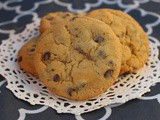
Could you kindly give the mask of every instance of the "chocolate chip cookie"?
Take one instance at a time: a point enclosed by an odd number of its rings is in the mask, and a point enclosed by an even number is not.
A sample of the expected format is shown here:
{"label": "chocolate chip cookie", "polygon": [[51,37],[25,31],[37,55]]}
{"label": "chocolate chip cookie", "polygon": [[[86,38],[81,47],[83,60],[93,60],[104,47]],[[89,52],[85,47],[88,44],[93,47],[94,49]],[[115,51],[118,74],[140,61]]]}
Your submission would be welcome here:
{"label": "chocolate chip cookie", "polygon": [[108,9],[100,9],[98,10],[94,10],[87,14],[88,17],[90,17],[98,19],[106,23],[113,31],[119,39],[122,45],[122,66],[120,74],[122,74],[128,72],[134,72],[140,68],[145,64],[148,59],[149,53],[149,43],[147,35],[143,30],[141,27],[132,17],[125,13],[121,11]]}
{"label": "chocolate chip cookie", "polygon": [[49,13],[46,15],[41,19],[40,28],[40,32],[42,33],[47,30],[50,26],[56,24],[56,23],[61,21],[62,22],[63,22],[70,19],[70,18],[74,16],[72,13],[66,12],[56,12],[54,13]]}
{"label": "chocolate chip cookie", "polygon": [[46,86],[50,91],[60,96],[71,99],[78,100],[87,100],[97,96],[107,90],[116,80],[119,74],[121,66],[121,54],[122,54],[120,41],[109,27],[105,23],[95,19],[86,17],[74,17],[66,22],[58,23],[53,26],[47,30],[47,34],[43,37],[41,39],[38,43],[35,52],[34,62],[36,70],[40,79]]}
{"label": "chocolate chip cookie", "polygon": [[18,63],[20,66],[22,68],[26,71],[34,75],[37,75],[37,73],[35,69],[33,60],[34,56],[34,53],[38,38],[40,37],[38,36],[33,38],[23,46],[20,50],[18,54]]}

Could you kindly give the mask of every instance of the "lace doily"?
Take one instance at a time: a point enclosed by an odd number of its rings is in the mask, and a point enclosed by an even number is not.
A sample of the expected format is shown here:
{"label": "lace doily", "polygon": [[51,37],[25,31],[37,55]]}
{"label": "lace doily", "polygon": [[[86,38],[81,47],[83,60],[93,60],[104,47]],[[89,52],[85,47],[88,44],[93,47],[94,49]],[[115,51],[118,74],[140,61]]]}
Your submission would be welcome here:
{"label": "lace doily", "polygon": [[56,110],[59,113],[70,113],[78,115],[79,114],[95,110],[110,104],[119,103],[124,103],[129,100],[141,97],[145,93],[150,91],[150,87],[156,83],[160,81],[160,62],[158,58],[159,53],[158,48],[160,44],[154,37],[149,36],[150,42],[150,54],[149,59],[146,65],[142,68],[135,74],[130,74],[119,77],[116,84],[110,88],[104,93],[93,99],[86,101],[75,101],[62,98],[55,95],[48,91],[44,85],[36,78],[31,75],[20,69],[17,63],[17,54],[22,45],[33,37],[39,35],[39,19],[37,21],[26,26],[26,29],[22,33],[13,35],[8,39],[2,42],[0,46],[0,73],[6,78],[8,83],[7,88],[12,91],[17,98],[27,101],[33,105],[37,104],[49,106]]}

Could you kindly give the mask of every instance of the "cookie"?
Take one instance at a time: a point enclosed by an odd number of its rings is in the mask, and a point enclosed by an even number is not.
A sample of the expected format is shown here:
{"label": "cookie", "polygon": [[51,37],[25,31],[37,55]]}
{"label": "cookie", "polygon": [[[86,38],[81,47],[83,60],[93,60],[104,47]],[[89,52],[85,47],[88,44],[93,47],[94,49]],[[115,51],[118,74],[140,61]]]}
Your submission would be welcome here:
{"label": "cookie", "polygon": [[38,75],[40,79],[46,86],[49,90],[57,95],[67,98],[77,100],[87,100],[97,96],[102,93],[106,91],[111,85],[113,85],[117,78],[121,67],[121,45],[119,40],[110,28],[104,23],[98,20],[92,18],[84,17],[72,17],[68,22],[62,23],[58,23],[53,26],[47,30],[48,32],[38,43],[35,51],[34,62]]}
{"label": "cookie", "polygon": [[40,37],[38,36],[39,37],[35,37],[33,38],[23,46],[22,47],[19,52],[18,55],[18,63],[21,68],[30,73],[34,75],[37,75],[37,73],[34,66],[34,60],[33,62],[34,57],[34,53],[38,38]]}
{"label": "cookie", "polygon": [[122,45],[122,66],[120,74],[122,74],[128,72],[134,72],[136,71],[144,65],[148,59],[149,53],[149,43],[147,35],[143,30],[141,27],[132,17],[125,13],[121,11],[108,9],[100,9],[98,10],[94,10],[87,14],[88,17],[90,17],[98,19],[106,23],[113,31],[119,39]]}
{"label": "cookie", "polygon": [[45,32],[43,31],[45,31],[51,26],[55,24],[56,24],[56,23],[61,21],[62,22],[66,22],[64,21],[70,20],[70,18],[78,16],[78,17],[82,17],[86,15],[86,13],[74,14],[73,14],[69,12],[55,12],[53,13],[49,13],[41,19],[40,28],[40,32],[43,33]]}
{"label": "cookie", "polygon": [[61,21],[62,22],[63,22],[70,19],[71,17],[75,17],[74,16],[72,13],[66,12],[57,12],[53,13],[49,13],[46,15],[41,19],[40,28],[40,32],[42,33],[47,30],[50,26],[56,24],[56,23]]}

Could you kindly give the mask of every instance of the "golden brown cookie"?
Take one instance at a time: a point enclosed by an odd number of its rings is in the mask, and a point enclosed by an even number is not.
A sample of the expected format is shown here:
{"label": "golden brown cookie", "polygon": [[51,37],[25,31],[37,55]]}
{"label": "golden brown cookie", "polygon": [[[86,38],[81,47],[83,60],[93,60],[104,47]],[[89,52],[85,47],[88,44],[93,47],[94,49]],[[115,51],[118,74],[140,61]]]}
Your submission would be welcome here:
{"label": "golden brown cookie", "polygon": [[49,13],[46,15],[41,19],[40,28],[40,32],[43,33],[51,26],[57,23],[58,22],[64,22],[68,20],[73,17],[78,16],[78,17],[82,17],[86,15],[86,13],[74,14],[73,14],[69,12],[55,12],[53,13]]}
{"label": "golden brown cookie", "polygon": [[39,42],[36,47],[34,61],[36,69],[40,78],[41,82],[43,82],[50,91],[60,96],[71,99],[78,100],[87,100],[97,96],[102,93],[106,91],[116,80],[119,74],[121,66],[121,46],[120,42],[116,36],[110,28],[104,23],[98,20],[92,18],[84,17],[72,17],[68,22],[56,24],[46,31],[49,31]]}
{"label": "golden brown cookie", "polygon": [[37,73],[34,66],[34,60],[33,62],[34,57],[34,53],[38,38],[40,37],[38,36],[33,38],[29,41],[23,46],[22,47],[19,52],[18,55],[18,63],[20,66],[22,68],[26,71],[34,75],[37,75]]}
{"label": "golden brown cookie", "polygon": [[119,39],[122,44],[122,66],[120,74],[122,74],[128,72],[134,72],[140,68],[145,64],[148,59],[149,53],[149,43],[147,35],[143,30],[141,27],[132,17],[125,13],[121,11],[114,10],[108,9],[98,9],[100,10],[95,10],[90,12],[87,16],[90,17],[98,19],[104,22],[108,25],[110,26],[110,27]]}
{"label": "golden brown cookie", "polygon": [[46,15],[41,19],[40,28],[40,32],[42,33],[47,30],[50,26],[56,24],[58,22],[63,22],[70,19],[71,17],[75,17],[74,16],[72,13],[66,12],[57,12],[53,13],[49,13]]}

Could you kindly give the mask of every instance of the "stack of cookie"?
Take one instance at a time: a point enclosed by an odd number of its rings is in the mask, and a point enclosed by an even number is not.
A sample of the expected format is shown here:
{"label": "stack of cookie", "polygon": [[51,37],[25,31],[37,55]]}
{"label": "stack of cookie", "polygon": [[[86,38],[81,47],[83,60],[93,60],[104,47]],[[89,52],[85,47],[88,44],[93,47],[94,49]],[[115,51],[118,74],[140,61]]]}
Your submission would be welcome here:
{"label": "stack of cookie", "polygon": [[41,36],[34,38],[24,45],[19,52],[18,57],[18,62],[21,68],[30,73],[36,75],[38,75],[40,80],[49,90],[57,95],[67,98],[77,100],[87,100],[97,96],[105,91],[114,84],[118,76],[126,73],[130,73],[135,72],[145,64],[148,58],[149,54],[149,43],[148,38],[146,34],[138,23],[130,16],[120,11],[108,9],[99,9],[86,14],[85,13],[76,15],[68,12],[62,12],[50,13],[43,17],[41,21],[40,28]]}

